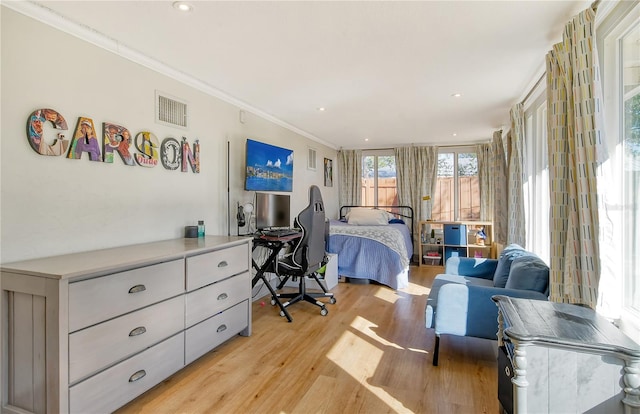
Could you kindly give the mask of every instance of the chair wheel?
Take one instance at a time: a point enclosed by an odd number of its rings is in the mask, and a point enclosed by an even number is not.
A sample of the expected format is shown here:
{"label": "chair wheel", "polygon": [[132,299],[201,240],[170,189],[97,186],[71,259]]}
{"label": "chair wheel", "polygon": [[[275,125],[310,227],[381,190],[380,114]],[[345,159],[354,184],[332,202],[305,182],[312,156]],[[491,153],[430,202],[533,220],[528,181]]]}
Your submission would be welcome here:
{"label": "chair wheel", "polygon": [[272,298],[270,302],[272,306],[275,306],[276,304],[276,300]]}
{"label": "chair wheel", "polygon": [[280,315],[281,317],[285,317],[285,315],[284,311],[280,311]]}
{"label": "chair wheel", "polygon": [[326,316],[328,314],[328,310],[326,308],[322,308],[320,312],[320,313],[322,316]]}
{"label": "chair wheel", "polygon": [[337,302],[335,298],[336,297],[331,297],[330,299],[330,303],[333,304],[335,304]]}

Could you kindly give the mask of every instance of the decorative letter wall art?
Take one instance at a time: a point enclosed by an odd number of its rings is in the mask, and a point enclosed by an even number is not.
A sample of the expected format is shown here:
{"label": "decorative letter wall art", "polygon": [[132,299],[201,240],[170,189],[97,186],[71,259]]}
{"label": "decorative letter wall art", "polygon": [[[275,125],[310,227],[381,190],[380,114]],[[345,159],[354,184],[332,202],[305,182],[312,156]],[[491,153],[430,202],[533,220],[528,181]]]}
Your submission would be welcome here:
{"label": "decorative letter wall art", "polygon": [[53,156],[59,156],[65,153],[69,145],[69,141],[64,139],[64,135],[60,133],[54,141],[52,145],[47,144],[43,136],[45,122],[51,122],[54,128],[61,130],[68,130],[66,120],[56,111],[49,108],[35,110],[29,117],[27,128],[27,135],[30,146],[38,153],[42,155]]}
{"label": "decorative letter wall art", "polygon": [[72,159],[81,159],[83,153],[88,152],[90,161],[102,161],[99,142],[95,132],[93,121],[91,118],[79,117],[69,153],[68,153],[67,158]]}
{"label": "decorative letter wall art", "polygon": [[[101,161],[107,163],[114,163],[114,153],[118,153],[124,164],[130,166],[138,165],[149,168],[157,165],[160,158],[164,169],[175,170],[179,169],[187,173],[189,165],[194,173],[200,173],[200,146],[198,138],[194,141],[192,149],[184,136],[182,142],[170,137],[165,139],[160,147],[159,140],[152,132],[144,131],[138,133],[133,142],[130,131],[125,127],[114,123],[102,122],[102,146],[97,135],[92,118],[84,117],[79,117],[73,137],[71,141],[65,139],[65,135],[60,133],[51,145],[45,142],[44,135],[44,127],[49,121],[55,128],[63,131],[67,130],[67,122],[61,114],[49,107],[36,110],[30,114],[27,124],[27,136],[29,144],[35,151],[42,155],[55,156],[61,156],[66,153],[66,158],[73,159],[81,159],[84,152],[88,153],[90,161]],[[133,143],[139,152],[134,154],[130,150]]]}
{"label": "decorative letter wall art", "polygon": [[194,146],[193,153],[192,153],[188,143],[186,137],[183,137],[182,146],[182,172],[188,172],[187,166],[190,165],[193,172],[198,173],[200,172],[200,168],[199,155],[200,155],[199,140],[195,139]]}
{"label": "decorative letter wall art", "polygon": [[161,161],[164,168],[170,170],[176,170],[181,166],[182,162],[182,153],[180,143],[175,139],[170,137],[163,140],[160,150],[161,156]]}
{"label": "decorative letter wall art", "polygon": [[135,155],[135,159],[140,166],[151,168],[156,166],[158,162],[158,154],[159,142],[156,136],[152,132],[144,131],[137,134],[135,140],[135,146],[140,153]]}
{"label": "decorative letter wall art", "polygon": [[131,135],[127,128],[122,126],[110,123],[103,123],[103,133],[104,137],[103,142],[103,161],[107,163],[113,163],[114,156],[114,152],[117,152],[125,165],[131,166],[135,165],[134,159],[129,150],[131,143]]}

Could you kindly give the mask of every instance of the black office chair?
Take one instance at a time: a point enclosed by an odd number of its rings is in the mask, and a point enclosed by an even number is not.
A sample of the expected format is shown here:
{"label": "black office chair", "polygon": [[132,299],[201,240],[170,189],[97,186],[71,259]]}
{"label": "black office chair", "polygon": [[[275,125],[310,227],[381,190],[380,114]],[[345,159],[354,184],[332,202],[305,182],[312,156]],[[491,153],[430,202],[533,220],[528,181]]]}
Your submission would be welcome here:
{"label": "black office chair", "polygon": [[[312,185],[309,190],[309,205],[299,213],[295,220],[295,226],[302,230],[302,237],[298,239],[291,253],[278,260],[275,264],[275,273],[284,277],[277,287],[281,289],[289,278],[294,279],[299,278],[299,287],[298,292],[277,294],[278,298],[290,299],[283,304],[284,308],[300,301],[307,301],[321,308],[320,314],[324,316],[328,314],[325,303],[316,299],[321,297],[330,298],[330,304],[335,304],[336,300],[333,293],[329,293],[323,280],[319,278],[318,270],[325,266],[328,260],[325,251],[325,243],[327,228],[325,221],[325,215],[324,206],[320,190],[317,186]],[[306,292],[306,277],[315,280],[323,292]],[[281,317],[285,313],[281,311]]]}

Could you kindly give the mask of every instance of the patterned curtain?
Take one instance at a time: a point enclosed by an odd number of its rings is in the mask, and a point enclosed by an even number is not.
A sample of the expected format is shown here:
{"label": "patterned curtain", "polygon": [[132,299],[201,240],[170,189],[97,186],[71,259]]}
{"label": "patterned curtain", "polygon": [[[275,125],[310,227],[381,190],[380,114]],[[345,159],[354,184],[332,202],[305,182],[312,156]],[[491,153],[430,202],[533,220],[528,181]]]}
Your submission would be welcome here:
{"label": "patterned curtain", "polygon": [[511,133],[508,170],[508,194],[509,198],[508,207],[508,233],[507,244],[515,243],[526,248],[525,204],[524,206],[523,177],[524,166],[523,149],[524,133],[525,129],[524,120],[524,112],[522,102],[514,106],[510,112],[511,124]]}
{"label": "patterned curtain", "polygon": [[340,206],[347,205],[360,205],[362,196],[362,154],[360,150],[340,150],[338,153],[339,180],[340,184],[339,200]]}
{"label": "patterned curtain", "polygon": [[496,242],[502,244],[506,244],[507,240],[508,219],[507,207],[508,203],[507,194],[507,170],[506,159],[502,137],[502,130],[494,132],[492,141],[490,144],[490,154],[489,171],[491,182],[490,186],[493,190],[493,214],[494,236]]}
{"label": "patterned curtain", "polygon": [[481,144],[476,147],[476,151],[478,160],[479,184],[480,192],[480,221],[493,221],[494,199],[493,181],[491,178],[491,144]]}
{"label": "patterned curtain", "polygon": [[583,304],[595,309],[598,298],[598,288],[601,266],[598,240],[599,236],[598,185],[599,163],[604,155],[601,88],[595,34],[595,9],[589,8],[575,17],[566,25],[562,43],[555,44],[546,57],[547,72],[548,138],[548,149],[550,172],[550,222],[551,232],[550,297],[551,301]]}
{"label": "patterned curtain", "polygon": [[[398,200],[400,205],[410,205],[413,209],[416,223],[421,220],[425,220],[431,218],[432,199],[437,183],[437,163],[438,151],[436,146],[428,147],[404,147],[394,148],[394,152],[396,159],[396,165]],[[416,224],[413,236],[415,245],[418,245],[418,240],[420,228]],[[424,201],[423,196],[428,196],[430,200]]]}
{"label": "patterned curtain", "polygon": [[411,205],[414,209],[414,215],[417,221],[422,219],[412,201],[414,195],[418,189],[414,188],[416,184],[415,170],[414,161],[412,155],[412,147],[399,147],[394,149],[396,165],[397,186],[398,202],[401,205]]}

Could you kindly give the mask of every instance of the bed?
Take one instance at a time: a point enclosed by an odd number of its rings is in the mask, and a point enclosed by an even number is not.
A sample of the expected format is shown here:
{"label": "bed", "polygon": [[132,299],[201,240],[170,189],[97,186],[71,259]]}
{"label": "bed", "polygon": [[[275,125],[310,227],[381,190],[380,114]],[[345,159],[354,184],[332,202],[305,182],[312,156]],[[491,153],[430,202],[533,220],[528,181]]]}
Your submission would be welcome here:
{"label": "bed", "polygon": [[413,209],[408,206],[341,206],[339,220],[330,220],[329,237],[327,247],[328,253],[334,253],[338,255],[338,275],[353,279],[362,279],[371,280],[388,286],[393,289],[400,289],[408,287],[408,276],[409,266],[413,252],[412,236],[413,232]]}

